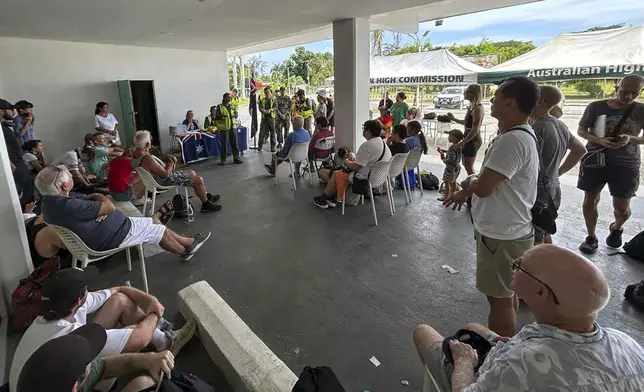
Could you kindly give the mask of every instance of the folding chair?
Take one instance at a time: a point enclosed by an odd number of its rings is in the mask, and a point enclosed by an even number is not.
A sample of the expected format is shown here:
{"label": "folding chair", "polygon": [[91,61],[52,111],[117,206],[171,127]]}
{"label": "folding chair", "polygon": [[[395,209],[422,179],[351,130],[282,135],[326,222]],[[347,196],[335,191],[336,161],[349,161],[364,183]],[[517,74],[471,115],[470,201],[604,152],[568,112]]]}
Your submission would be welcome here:
{"label": "folding chair", "polygon": [[[396,178],[399,174],[401,176],[405,195],[406,203],[410,203],[411,195],[408,196],[408,185],[405,179],[405,175],[407,174],[405,170],[405,166],[409,153],[400,153],[393,156],[390,162],[389,174],[388,183],[391,184],[392,180]],[[393,190],[391,186],[388,188],[390,189],[389,196],[391,200],[392,212],[395,213],[395,204],[393,198]]]}
{"label": "folding chair", "polygon": [[[374,220],[376,227],[378,224],[373,193],[373,188],[386,184],[389,204],[391,214],[393,215],[393,210],[392,199],[390,196],[391,190],[391,186],[388,180],[391,161],[379,161],[372,167],[368,177],[368,186]],[[342,204],[342,214],[344,216],[346,195],[344,196]],[[361,197],[361,203],[364,204],[364,194]]]}
{"label": "folding chair", "polygon": [[[304,143],[294,143],[291,147],[288,154],[286,158],[282,158],[275,156],[276,160],[281,162],[285,161],[289,163],[290,171],[293,182],[294,188],[296,191],[296,182],[295,177],[294,164],[304,162],[308,162],[308,151],[309,141]],[[275,175],[275,181],[277,185],[277,165],[274,175]],[[311,185],[313,185],[312,178],[311,174],[309,169],[309,174]]]}
{"label": "folding chair", "polygon": [[78,260],[80,264],[78,267],[82,268],[86,268],[88,264],[111,256],[121,251],[125,250],[127,259],[128,271],[132,271],[130,248],[136,247],[139,255],[141,271],[143,279],[145,292],[149,292],[143,249],[142,244],[121,247],[104,251],[96,251],[91,249],[72,231],[63,227],[55,225],[50,225],[61,239],[73,257],[72,266]]}
{"label": "folding chair", "polygon": [[[152,201],[150,213],[149,215],[147,213],[147,194],[143,208],[143,214],[147,216],[152,216],[155,211],[156,195],[163,193],[175,188],[177,195],[179,192],[179,186],[174,185],[172,186],[163,186],[159,184],[151,173],[142,167],[137,167],[135,170],[139,175],[146,189],[146,193],[148,192],[152,193]],[[188,210],[188,222],[192,222],[194,218],[194,213],[193,209],[189,207]],[[188,191],[188,187],[184,187],[186,201],[189,201]],[[189,202],[187,206],[190,206]]]}
{"label": "folding chair", "polygon": [[[410,201],[411,203],[411,194],[410,183],[408,175],[409,169],[414,169],[417,171],[418,179],[416,186],[420,188],[421,194],[423,196],[423,190],[421,181],[419,164],[421,160],[422,156],[422,148],[415,148],[409,152],[405,166],[405,175],[404,177],[407,182],[407,188],[409,189]],[[413,174],[416,175],[416,173]]]}

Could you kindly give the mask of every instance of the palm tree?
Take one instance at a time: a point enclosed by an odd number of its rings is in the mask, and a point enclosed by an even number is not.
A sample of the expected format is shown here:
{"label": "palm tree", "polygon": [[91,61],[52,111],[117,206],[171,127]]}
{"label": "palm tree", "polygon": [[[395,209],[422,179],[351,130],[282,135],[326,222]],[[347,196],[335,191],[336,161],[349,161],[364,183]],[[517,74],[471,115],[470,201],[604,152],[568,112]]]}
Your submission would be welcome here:
{"label": "palm tree", "polygon": [[382,54],[383,40],[385,31],[381,29],[376,29],[378,30],[373,30],[371,33],[371,51],[373,56],[381,56]]}

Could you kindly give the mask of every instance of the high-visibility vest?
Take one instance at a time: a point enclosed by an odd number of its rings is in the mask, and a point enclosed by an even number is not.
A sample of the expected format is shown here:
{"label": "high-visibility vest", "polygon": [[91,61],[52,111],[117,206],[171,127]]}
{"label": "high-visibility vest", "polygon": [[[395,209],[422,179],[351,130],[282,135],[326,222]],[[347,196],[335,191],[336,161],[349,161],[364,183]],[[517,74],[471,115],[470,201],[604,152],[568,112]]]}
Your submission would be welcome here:
{"label": "high-visibility vest", "polygon": [[217,114],[218,112],[217,118],[215,118],[214,122],[218,130],[222,130],[226,131],[231,129],[233,124],[233,110],[228,108],[226,105],[221,104],[217,106]]}
{"label": "high-visibility vest", "polygon": [[312,107],[308,104],[309,100],[305,99],[306,100],[302,103],[296,103],[296,107],[299,107],[299,112],[296,108],[296,112],[305,119],[313,116],[313,111]]}
{"label": "high-visibility vest", "polygon": [[232,113],[234,118],[238,118],[239,99],[236,97],[232,97],[230,102],[231,108],[233,113]]}
{"label": "high-visibility vest", "polygon": [[[274,99],[269,99],[270,106],[267,108],[265,105],[266,97],[263,97],[259,99],[260,108],[265,110],[268,109],[274,109],[276,104]],[[270,114],[271,118],[275,118],[276,116],[276,112],[271,110]],[[267,115],[263,113],[262,112],[262,116],[264,117]]]}

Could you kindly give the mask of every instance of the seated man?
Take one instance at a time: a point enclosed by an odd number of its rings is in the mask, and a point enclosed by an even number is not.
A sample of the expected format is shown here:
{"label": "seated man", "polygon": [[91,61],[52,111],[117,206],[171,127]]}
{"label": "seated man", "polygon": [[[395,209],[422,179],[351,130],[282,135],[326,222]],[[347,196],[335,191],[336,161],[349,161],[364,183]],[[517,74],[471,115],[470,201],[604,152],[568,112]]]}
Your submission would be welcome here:
{"label": "seated man", "polygon": [[109,147],[103,133],[99,132],[93,134],[93,146],[86,146],[83,151],[90,157],[87,166],[90,173],[100,179],[105,179],[107,176],[107,167],[110,157],[117,157],[123,155],[123,149],[116,147]]}
{"label": "seated man", "polygon": [[[276,167],[283,161],[276,159],[278,158],[283,159],[287,157],[292,147],[295,143],[303,143],[310,142],[311,138],[308,131],[304,129],[304,120],[301,116],[297,115],[292,118],[293,132],[289,133],[285,140],[283,148],[279,151],[272,155],[272,159],[270,164],[265,164],[264,166],[271,176],[275,176]],[[299,163],[296,167],[295,173],[299,173]]]}
{"label": "seated man", "polygon": [[309,159],[313,161],[314,160],[324,160],[330,157],[333,151],[333,148],[329,149],[324,149],[316,148],[317,142],[324,139],[333,138],[334,141],[334,135],[333,131],[329,127],[329,123],[327,117],[319,117],[315,119],[316,125],[317,133],[316,131],[310,141],[309,148]]}
{"label": "seated man", "polygon": [[[346,169],[355,173],[352,182],[352,192],[358,194],[368,194],[368,179],[371,168],[379,161],[387,161],[391,159],[392,155],[384,140],[380,136],[382,129],[382,124],[377,120],[367,120],[363,126],[363,137],[368,140],[362,144],[358,149],[355,162],[346,162]],[[332,174],[321,196],[314,197],[313,203],[321,209],[334,208],[337,203],[342,201],[336,198],[336,182],[335,178],[339,172],[337,171]]]}
{"label": "seated man", "polygon": [[476,373],[475,366],[480,362],[476,352],[470,345],[453,340],[448,343],[453,361],[448,361],[443,348],[443,337],[431,327],[423,324],[414,330],[413,339],[423,363],[442,391],[544,391],[548,390],[585,391],[644,391],[644,350],[634,339],[617,330],[600,327],[596,321],[597,314],[607,303],[611,292],[601,271],[585,258],[570,251],[553,245],[540,245],[528,251],[513,263],[515,273],[512,285],[517,295],[524,300],[537,322],[524,326],[515,337],[501,337],[481,325],[469,324],[464,328],[478,334],[493,345]]}
{"label": "seated man", "polygon": [[76,233],[87,246],[96,251],[103,251],[125,246],[131,246],[144,243],[149,244],[158,244],[166,251],[180,255],[181,259],[185,261],[190,260],[196,252],[210,236],[210,232],[204,234],[198,233],[192,238],[185,237],[175,233],[161,224],[155,224],[152,218],[146,217],[126,217],[122,212],[118,211],[112,203],[106,196],[98,194],[90,194],[84,199],[70,198],[69,193],[73,185],[72,176],[64,166],[49,167],[42,170],[36,178],[36,186],[42,195],[42,212],[46,223],[64,227]]}
{"label": "seated man", "polygon": [[95,292],[88,292],[87,287],[88,269],[69,268],[58,272],[44,282],[42,289],[42,299],[39,316],[25,332],[14,354],[10,374],[10,388],[14,392],[23,367],[31,355],[48,341],[71,333],[87,324],[88,317],[107,330],[107,338],[103,348],[98,354],[98,358],[129,352],[138,352],[151,343],[157,351],[169,350],[174,352],[188,341],[194,334],[196,327],[195,321],[189,321],[181,330],[169,331],[170,324],[162,318],[164,308],[155,297],[129,286],[116,287]]}
{"label": "seated man", "polygon": [[37,174],[42,168],[46,166],[44,157],[44,153],[43,146],[41,141],[37,139],[27,141],[24,145],[25,153],[21,156],[33,174]]}
{"label": "seated man", "polygon": [[133,168],[141,167],[145,169],[157,178],[157,182],[164,186],[181,186],[192,187],[196,195],[202,203],[201,212],[212,212],[221,210],[222,206],[215,203],[220,199],[220,195],[213,195],[207,192],[203,178],[191,170],[180,171],[176,169],[177,160],[173,156],[169,156],[165,163],[150,153],[151,143],[151,136],[149,131],[144,130],[136,132],[134,140],[135,148],[131,155],[131,164]]}
{"label": "seated man", "polygon": [[[168,350],[157,353],[132,353],[96,358],[107,342],[106,331],[98,324],[92,323],[77,329],[70,334],[53,339],[44,344],[29,357],[16,383],[11,383],[11,391],[22,392],[48,391],[55,392],[92,392],[102,380],[124,377],[127,382],[121,392],[159,391],[155,386],[162,371],[165,377],[163,383],[170,378],[174,365],[174,358],[178,351],[172,352]],[[133,379],[125,377],[132,374],[139,374]]]}
{"label": "seated man", "polygon": [[90,158],[80,147],[66,152],[59,156],[53,159],[50,163],[51,166],[57,166],[61,165],[65,166],[71,175],[72,175],[74,187],[80,190],[90,188],[90,183],[88,178],[93,176],[85,176],[85,169],[82,162],[88,162]]}

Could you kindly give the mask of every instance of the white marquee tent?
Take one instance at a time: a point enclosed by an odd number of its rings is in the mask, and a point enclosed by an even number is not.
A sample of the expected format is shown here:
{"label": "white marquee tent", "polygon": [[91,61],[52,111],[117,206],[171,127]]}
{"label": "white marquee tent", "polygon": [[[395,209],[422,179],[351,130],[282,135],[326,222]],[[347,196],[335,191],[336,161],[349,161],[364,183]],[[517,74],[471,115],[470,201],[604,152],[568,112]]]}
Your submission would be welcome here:
{"label": "white marquee tent", "polygon": [[371,58],[370,71],[370,80],[372,85],[425,85],[466,84],[477,83],[477,75],[485,71],[485,68],[476,65],[460,58],[446,49],[433,51],[392,56],[377,56]]}

